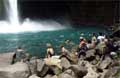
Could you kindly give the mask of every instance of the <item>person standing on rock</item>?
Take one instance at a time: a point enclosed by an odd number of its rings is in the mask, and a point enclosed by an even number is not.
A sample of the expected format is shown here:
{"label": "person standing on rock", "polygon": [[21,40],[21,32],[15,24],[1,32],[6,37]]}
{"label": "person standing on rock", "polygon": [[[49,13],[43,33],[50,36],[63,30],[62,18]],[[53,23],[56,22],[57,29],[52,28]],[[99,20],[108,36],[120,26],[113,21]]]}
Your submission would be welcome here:
{"label": "person standing on rock", "polygon": [[94,43],[96,46],[97,41],[97,38],[95,33],[93,33],[91,41],[93,45]]}
{"label": "person standing on rock", "polygon": [[[19,47],[16,49],[15,54],[13,55],[13,61],[12,61],[14,64],[15,62],[21,62],[21,61],[24,62],[24,60],[26,56],[25,56],[25,51],[21,47]],[[14,61],[14,62],[13,61]]]}
{"label": "person standing on rock", "polygon": [[97,38],[98,42],[101,42],[104,38],[105,40],[105,35],[104,37],[103,33],[100,32],[98,37]]}
{"label": "person standing on rock", "polygon": [[47,53],[46,57],[49,58],[53,56],[54,54],[54,50],[51,44],[49,42],[47,45]]}

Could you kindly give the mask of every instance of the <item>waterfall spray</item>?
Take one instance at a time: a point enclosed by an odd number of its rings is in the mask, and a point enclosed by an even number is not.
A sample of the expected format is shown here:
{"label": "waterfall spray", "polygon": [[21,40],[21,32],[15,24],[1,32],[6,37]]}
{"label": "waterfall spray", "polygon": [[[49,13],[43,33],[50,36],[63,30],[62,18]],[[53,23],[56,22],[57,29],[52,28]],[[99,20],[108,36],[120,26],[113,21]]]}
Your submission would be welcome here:
{"label": "waterfall spray", "polygon": [[23,21],[23,23],[20,23],[19,18],[18,4],[17,0],[4,0],[6,10],[7,14],[7,18],[9,21],[10,22],[4,21],[0,21],[0,33],[13,33],[28,32],[36,32],[45,31],[49,31],[58,30],[66,28],[67,27],[64,27],[60,24],[54,21],[38,21],[40,22],[33,21],[28,18]]}

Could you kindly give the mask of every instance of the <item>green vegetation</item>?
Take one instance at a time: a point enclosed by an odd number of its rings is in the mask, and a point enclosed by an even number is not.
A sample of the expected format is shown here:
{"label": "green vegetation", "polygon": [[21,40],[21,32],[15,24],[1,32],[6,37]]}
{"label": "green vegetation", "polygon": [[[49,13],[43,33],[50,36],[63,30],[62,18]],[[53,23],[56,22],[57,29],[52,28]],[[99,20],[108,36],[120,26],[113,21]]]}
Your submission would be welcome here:
{"label": "green vegetation", "polygon": [[0,19],[2,19],[4,14],[4,5],[3,1],[5,0],[0,0]]}

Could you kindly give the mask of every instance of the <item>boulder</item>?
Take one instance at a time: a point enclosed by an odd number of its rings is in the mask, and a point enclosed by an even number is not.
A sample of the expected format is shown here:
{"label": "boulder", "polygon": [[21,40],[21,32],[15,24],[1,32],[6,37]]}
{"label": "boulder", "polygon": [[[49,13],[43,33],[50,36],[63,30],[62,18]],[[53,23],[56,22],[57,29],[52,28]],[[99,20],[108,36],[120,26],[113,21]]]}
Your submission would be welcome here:
{"label": "boulder", "polygon": [[51,77],[53,78],[57,78],[59,77],[55,75],[53,76]]}
{"label": "boulder", "polygon": [[48,74],[43,78],[51,78],[53,76]]}
{"label": "boulder", "polygon": [[74,73],[77,78],[81,78],[87,74],[87,72],[88,72],[86,67],[77,65],[72,65],[70,68]]}
{"label": "boulder", "polygon": [[45,62],[43,60],[37,59],[37,71],[40,72],[41,72],[44,66],[45,66]]}
{"label": "boulder", "polygon": [[[119,73],[120,67],[113,67],[109,69],[105,72],[104,72],[102,77],[100,78],[111,78],[115,77],[116,78],[118,76],[115,76]],[[118,77],[118,78],[119,78],[120,77]]]}
{"label": "boulder", "polygon": [[31,60],[29,61],[31,62],[27,63],[29,67],[31,75],[32,74],[36,74],[37,72],[37,59],[33,59],[35,60]]}
{"label": "boulder", "polygon": [[100,75],[98,75],[100,74],[96,72],[96,67],[92,65],[88,62],[87,61],[86,65],[88,73],[82,78],[99,78]]}
{"label": "boulder", "polygon": [[112,62],[112,59],[111,58],[107,56],[108,57],[104,57],[106,58],[102,61],[101,62],[99,65],[100,68],[103,69],[107,68]]}
{"label": "boulder", "polygon": [[62,69],[61,69],[56,66],[50,66],[50,70],[53,71],[53,74],[58,75],[61,73],[62,73]]}
{"label": "boulder", "polygon": [[5,67],[11,64],[13,58],[14,52],[10,52],[12,53],[4,53],[0,54],[0,67]]}
{"label": "boulder", "polygon": [[44,60],[46,65],[51,66],[56,66],[60,68],[61,69],[62,69],[61,64],[60,66],[61,60],[57,57],[59,56],[52,56],[52,58],[45,58]]}
{"label": "boulder", "polygon": [[70,62],[64,57],[62,57],[61,60],[61,64],[62,68],[67,69],[71,66]]}
{"label": "boulder", "polygon": [[8,66],[6,67],[0,68],[0,78],[28,78],[28,77],[30,74],[29,69],[27,65],[27,64],[20,62],[17,63],[13,65]]}
{"label": "boulder", "polygon": [[67,70],[63,72],[67,74],[68,74],[74,77],[75,78],[76,78],[75,73],[70,69]]}
{"label": "boulder", "polygon": [[34,74],[35,75],[33,75],[28,78],[41,78],[39,77],[38,76]]}
{"label": "boulder", "polygon": [[75,78],[70,75],[65,73],[64,73],[61,74],[57,77],[60,78]]}
{"label": "boulder", "polygon": [[87,75],[82,78],[98,78],[99,76],[99,75],[95,70],[94,71],[92,67],[90,67],[89,66]]}
{"label": "boulder", "polygon": [[41,71],[37,71],[37,75],[41,77],[43,77],[48,73],[49,69],[49,67],[45,64],[42,69]]}

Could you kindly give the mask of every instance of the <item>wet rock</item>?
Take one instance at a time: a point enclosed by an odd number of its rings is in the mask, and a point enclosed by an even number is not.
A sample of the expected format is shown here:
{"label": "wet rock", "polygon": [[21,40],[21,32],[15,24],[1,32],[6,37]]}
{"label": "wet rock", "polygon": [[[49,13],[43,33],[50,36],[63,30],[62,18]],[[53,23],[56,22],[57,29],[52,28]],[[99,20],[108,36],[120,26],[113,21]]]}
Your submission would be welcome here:
{"label": "wet rock", "polygon": [[0,78],[28,78],[28,77],[30,74],[29,69],[27,65],[27,64],[19,62],[13,65],[11,65],[7,67],[0,68]]}

